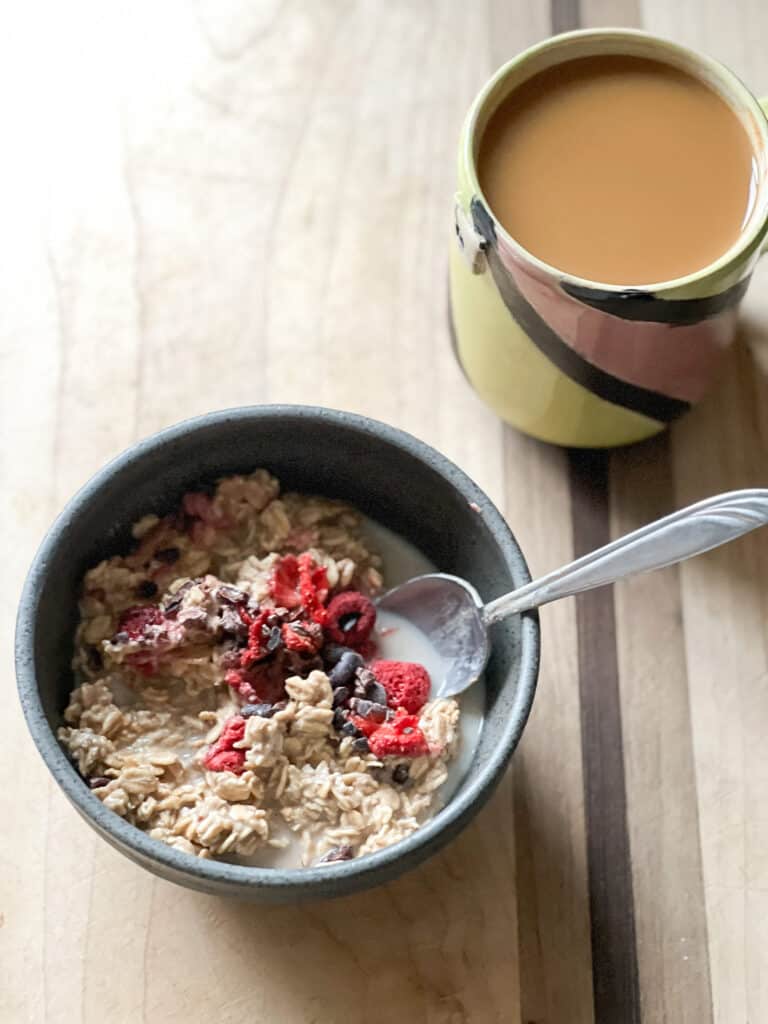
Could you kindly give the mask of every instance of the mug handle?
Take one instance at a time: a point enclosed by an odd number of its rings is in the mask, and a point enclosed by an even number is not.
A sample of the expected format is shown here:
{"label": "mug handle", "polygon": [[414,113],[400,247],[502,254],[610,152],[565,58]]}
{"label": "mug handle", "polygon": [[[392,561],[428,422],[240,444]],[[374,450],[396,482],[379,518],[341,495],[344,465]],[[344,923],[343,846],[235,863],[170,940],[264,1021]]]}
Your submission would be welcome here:
{"label": "mug handle", "polygon": [[465,205],[461,193],[456,193],[454,200],[454,223],[456,242],[465,260],[473,274],[481,274],[485,269],[485,254],[486,242],[475,229],[473,220]]}

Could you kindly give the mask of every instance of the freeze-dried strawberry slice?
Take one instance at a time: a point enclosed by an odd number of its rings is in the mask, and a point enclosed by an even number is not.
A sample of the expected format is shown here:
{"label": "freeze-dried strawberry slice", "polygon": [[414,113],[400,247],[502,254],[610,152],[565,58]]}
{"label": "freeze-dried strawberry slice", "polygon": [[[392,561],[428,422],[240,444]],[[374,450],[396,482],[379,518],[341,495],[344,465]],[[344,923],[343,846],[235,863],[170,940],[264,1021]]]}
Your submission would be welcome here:
{"label": "freeze-dried strawberry slice", "polygon": [[268,656],[271,652],[269,648],[270,632],[268,625],[268,620],[273,613],[272,609],[262,609],[254,617],[243,611],[240,612],[241,617],[248,626],[248,635],[247,648],[242,652],[240,665],[244,668],[248,668]]}
{"label": "freeze-dried strawberry slice", "polygon": [[271,662],[254,665],[248,669],[242,668],[230,669],[225,674],[225,682],[239,693],[247,703],[275,703],[283,698],[285,691],[283,674],[279,662]]}
{"label": "freeze-dried strawberry slice", "polygon": [[316,654],[322,645],[323,641],[322,629],[318,623],[309,621],[285,623],[282,627],[281,634],[283,643],[286,649],[304,654]]}
{"label": "freeze-dried strawberry slice", "polygon": [[368,737],[369,746],[372,753],[378,757],[393,756],[418,757],[429,753],[429,746],[425,737],[419,726],[419,719],[417,715],[410,715],[401,708],[392,720],[385,722]]}
{"label": "freeze-dried strawberry slice", "polygon": [[302,608],[306,616],[319,623],[324,622],[325,612],[324,606],[329,590],[326,570],[316,564],[309,553],[297,556],[289,554],[280,559],[273,570],[269,583],[271,595],[277,606],[292,609]]}
{"label": "freeze-dried strawberry slice", "polygon": [[245,720],[239,716],[234,716],[225,723],[221,734],[216,742],[211,745],[204,758],[205,767],[212,771],[228,771],[238,774],[244,769],[245,752],[232,746],[243,739],[245,727]]}

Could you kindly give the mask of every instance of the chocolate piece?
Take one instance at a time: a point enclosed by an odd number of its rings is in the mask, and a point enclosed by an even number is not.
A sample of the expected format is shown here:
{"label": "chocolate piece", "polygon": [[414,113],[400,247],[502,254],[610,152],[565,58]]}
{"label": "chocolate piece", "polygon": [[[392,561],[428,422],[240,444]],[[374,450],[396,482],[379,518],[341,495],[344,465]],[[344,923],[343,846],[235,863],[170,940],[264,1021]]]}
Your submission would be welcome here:
{"label": "chocolate piece", "polygon": [[245,640],[248,634],[248,628],[241,618],[236,609],[232,607],[226,606],[221,609],[220,623],[222,636],[229,637],[239,640]]}
{"label": "chocolate piece", "polygon": [[353,680],[363,661],[360,655],[352,651],[345,651],[329,673],[329,679],[333,687],[340,686],[348,686]]}
{"label": "chocolate piece", "polygon": [[376,677],[370,669],[361,665],[356,670],[356,676],[357,680],[361,686],[366,687],[377,681]]}
{"label": "chocolate piece", "polygon": [[388,705],[388,698],[386,690],[375,678],[372,682],[365,684],[365,698],[372,702],[386,706]]}
{"label": "chocolate piece", "polygon": [[239,714],[244,718],[256,716],[267,718],[271,718],[277,710],[277,706],[269,703],[259,703],[257,704],[246,704],[240,710]]}
{"label": "chocolate piece", "polygon": [[111,780],[104,776],[95,776],[87,779],[87,783],[91,789],[97,789],[108,785]]}
{"label": "chocolate piece", "polygon": [[281,630],[279,626],[275,625],[270,630],[267,642],[267,651],[272,652],[278,649],[282,642]]}
{"label": "chocolate piece", "polygon": [[192,579],[188,579],[172,594],[164,601],[164,609],[167,615],[171,615],[175,614],[181,606],[183,602],[183,598],[187,591],[191,589],[198,581]]}
{"label": "chocolate piece", "polygon": [[408,782],[410,777],[409,772],[409,767],[405,764],[399,764],[392,770],[392,778],[393,782],[399,785],[403,785]]}
{"label": "chocolate piece", "polygon": [[153,597],[157,594],[158,590],[157,584],[153,581],[148,579],[140,582],[136,589],[137,596],[144,598],[149,598]]}
{"label": "chocolate piece", "polygon": [[346,704],[351,695],[350,690],[346,687],[343,686],[336,688],[333,694],[332,706],[334,709],[339,708]]}
{"label": "chocolate piece", "polygon": [[346,653],[355,653],[349,648],[339,644],[329,643],[324,646],[322,653],[324,661],[330,669],[337,664]]}
{"label": "chocolate piece", "polygon": [[387,714],[388,710],[386,706],[364,699],[352,698],[350,702],[350,710],[355,714],[367,720],[381,724],[387,719]]}

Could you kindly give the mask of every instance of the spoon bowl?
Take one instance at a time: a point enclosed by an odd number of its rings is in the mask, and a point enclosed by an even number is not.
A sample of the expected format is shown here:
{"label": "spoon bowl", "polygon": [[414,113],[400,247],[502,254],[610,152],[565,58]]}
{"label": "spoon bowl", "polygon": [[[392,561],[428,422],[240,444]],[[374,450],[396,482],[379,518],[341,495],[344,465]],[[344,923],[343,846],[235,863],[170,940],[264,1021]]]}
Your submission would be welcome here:
{"label": "spoon bowl", "polygon": [[386,593],[378,605],[409,620],[423,632],[445,662],[445,672],[433,695],[441,697],[455,696],[474,684],[482,674],[490,655],[489,626],[511,616],[567,596],[612,583],[623,578],[668,566],[715,548],[768,523],[768,489],[746,489],[711,497],[642,527],[485,605],[473,586],[457,576],[437,573],[417,577]]}
{"label": "spoon bowl", "polygon": [[434,573],[416,577],[382,595],[377,603],[378,607],[408,620],[426,635],[445,663],[445,673],[433,696],[442,697],[454,696],[466,689],[480,678],[486,666],[490,652],[490,644],[487,628],[483,617],[484,605],[476,589],[464,579],[448,574]]}

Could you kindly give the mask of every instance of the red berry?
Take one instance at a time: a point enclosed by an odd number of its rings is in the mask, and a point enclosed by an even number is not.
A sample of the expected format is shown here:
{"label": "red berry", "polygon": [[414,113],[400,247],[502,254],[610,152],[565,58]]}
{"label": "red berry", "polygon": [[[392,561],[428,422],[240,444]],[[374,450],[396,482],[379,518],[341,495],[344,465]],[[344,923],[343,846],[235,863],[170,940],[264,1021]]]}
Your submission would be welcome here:
{"label": "red berry", "polygon": [[218,739],[209,749],[204,758],[204,764],[210,771],[230,771],[238,774],[244,769],[245,753],[242,749],[234,749],[233,745],[243,739],[245,727],[245,720],[239,716],[234,716],[225,723],[221,734]]}
{"label": "red berry", "polygon": [[329,588],[325,567],[317,566],[311,556],[305,553],[299,556],[300,590],[304,610],[316,622],[321,624],[325,621],[326,610],[324,606],[328,596]]}
{"label": "red berry", "polygon": [[429,753],[429,746],[425,737],[419,726],[419,719],[417,715],[409,715],[401,708],[392,720],[385,722],[369,736],[368,741],[371,752],[377,757],[392,756],[416,757],[425,755]]}
{"label": "red berry", "polygon": [[281,632],[282,640],[286,649],[304,654],[316,654],[322,645],[323,639],[322,629],[316,622],[308,621],[303,621],[283,624]]}
{"label": "red berry", "polygon": [[275,602],[276,606],[291,609],[298,608],[301,603],[301,597],[298,590],[299,577],[298,570],[298,558],[294,555],[286,555],[277,562],[271,574],[269,581],[270,592]]}
{"label": "red berry", "polygon": [[365,647],[375,624],[376,612],[373,603],[365,596],[355,591],[346,591],[335,596],[326,608],[324,627],[329,639],[334,642],[359,651]]}
{"label": "red berry", "polygon": [[395,708],[401,707],[411,714],[419,712],[429,698],[431,683],[428,671],[420,664],[400,661],[378,660],[372,663],[370,667],[376,678],[386,690],[390,707]]}
{"label": "red berry", "polygon": [[135,640],[142,636],[148,626],[165,624],[165,614],[156,606],[149,606],[138,606],[127,609],[121,614],[118,624],[118,632],[126,632],[131,640]]}
{"label": "red berry", "polygon": [[249,629],[247,647],[241,654],[241,667],[247,668],[266,657],[269,653],[267,646],[269,635],[269,630],[265,628],[268,619],[274,613],[269,609],[264,609],[252,617],[246,613]]}
{"label": "red berry", "polygon": [[324,603],[327,599],[329,587],[325,568],[317,565],[310,554],[304,553],[299,556],[289,554],[280,559],[273,570],[270,580],[270,592],[277,606],[291,609],[302,608],[306,616],[319,623],[323,622],[325,615]]}
{"label": "red berry", "polygon": [[379,723],[371,719],[367,719],[357,715],[353,714],[349,716],[349,720],[357,727],[364,736],[369,737],[380,728],[381,723]]}
{"label": "red berry", "polygon": [[258,664],[246,669],[242,668],[228,670],[225,674],[225,682],[234,689],[249,703],[274,703],[282,699],[284,695],[284,681],[282,671],[278,663]]}

